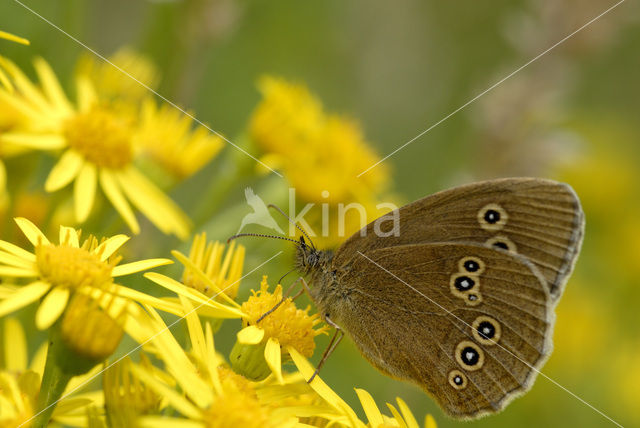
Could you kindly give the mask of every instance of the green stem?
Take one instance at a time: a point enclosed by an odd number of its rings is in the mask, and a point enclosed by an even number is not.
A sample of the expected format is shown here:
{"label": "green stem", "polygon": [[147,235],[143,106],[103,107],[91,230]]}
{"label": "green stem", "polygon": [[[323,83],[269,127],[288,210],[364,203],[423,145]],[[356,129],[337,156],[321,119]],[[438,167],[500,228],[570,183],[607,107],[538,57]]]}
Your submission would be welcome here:
{"label": "green stem", "polygon": [[43,428],[47,426],[55,409],[57,403],[60,399],[66,387],[73,375],[65,372],[56,360],[57,358],[57,353],[54,348],[59,342],[50,339],[49,349],[47,355],[46,363],[38,398],[37,407],[39,413],[34,421],[34,428]]}

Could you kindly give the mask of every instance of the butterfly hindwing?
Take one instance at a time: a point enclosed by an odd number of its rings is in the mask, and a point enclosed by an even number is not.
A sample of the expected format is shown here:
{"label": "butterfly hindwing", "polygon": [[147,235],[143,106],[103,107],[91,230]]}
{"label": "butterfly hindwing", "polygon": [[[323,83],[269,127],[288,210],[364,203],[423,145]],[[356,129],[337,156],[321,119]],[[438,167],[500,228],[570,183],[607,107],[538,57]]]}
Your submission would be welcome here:
{"label": "butterfly hindwing", "polygon": [[342,267],[338,279],[345,296],[340,303],[326,306],[327,315],[350,334],[366,358],[381,371],[394,377],[415,382],[431,394],[450,415],[458,417],[474,417],[501,409],[509,400],[528,389],[541,365],[549,354],[553,320],[551,298],[544,279],[535,266],[523,257],[476,244],[436,243],[402,245],[365,252]]}

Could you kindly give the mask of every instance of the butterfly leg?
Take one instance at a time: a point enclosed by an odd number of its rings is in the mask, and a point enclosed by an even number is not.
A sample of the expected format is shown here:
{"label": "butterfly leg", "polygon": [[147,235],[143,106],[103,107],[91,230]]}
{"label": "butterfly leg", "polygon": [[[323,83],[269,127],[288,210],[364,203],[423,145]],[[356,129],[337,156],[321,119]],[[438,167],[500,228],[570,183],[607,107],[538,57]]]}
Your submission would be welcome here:
{"label": "butterfly leg", "polygon": [[291,297],[292,301],[296,299],[305,292],[309,293],[309,288],[304,278],[300,277],[291,285],[283,295],[282,299],[278,302],[270,309],[259,317],[255,324],[257,324],[261,321],[267,316],[275,311],[281,304],[285,302],[291,292],[298,282],[300,282],[303,284],[303,288],[297,292],[294,296]]}
{"label": "butterfly leg", "polygon": [[328,358],[333,352],[336,348],[344,336],[343,330],[336,324],[327,317],[325,317],[325,322],[335,328],[335,333],[325,351],[317,367],[312,376],[308,379],[307,383],[311,383],[322,367]]}

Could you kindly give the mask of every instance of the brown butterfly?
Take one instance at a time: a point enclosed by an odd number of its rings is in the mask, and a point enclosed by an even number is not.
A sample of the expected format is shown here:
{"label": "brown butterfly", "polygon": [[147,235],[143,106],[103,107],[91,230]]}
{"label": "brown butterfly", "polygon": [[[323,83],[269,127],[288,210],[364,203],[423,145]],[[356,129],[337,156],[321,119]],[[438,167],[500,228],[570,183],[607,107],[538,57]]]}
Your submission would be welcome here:
{"label": "brown butterfly", "polygon": [[398,233],[379,235],[373,227],[384,228],[384,218],[371,223],[343,243],[335,252],[319,250],[301,237],[297,244],[296,266],[309,280],[309,293],[323,319],[338,329],[328,349],[333,350],[346,331],[366,358],[378,369],[391,377],[410,381],[418,385],[434,398],[447,414],[460,418],[474,418],[503,409],[510,401],[530,388],[540,368],[551,353],[554,310],[579,253],[584,229],[584,216],[578,197],[569,185],[536,178],[508,178],[475,183],[440,192],[399,208]]}

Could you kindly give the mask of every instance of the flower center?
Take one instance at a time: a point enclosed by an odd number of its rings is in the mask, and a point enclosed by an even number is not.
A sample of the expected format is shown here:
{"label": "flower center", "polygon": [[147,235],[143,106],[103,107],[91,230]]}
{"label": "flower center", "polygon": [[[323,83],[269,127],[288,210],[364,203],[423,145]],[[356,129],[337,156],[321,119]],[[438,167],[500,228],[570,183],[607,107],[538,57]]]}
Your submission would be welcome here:
{"label": "flower center", "polygon": [[[309,308],[302,310],[297,308],[290,298],[282,303],[277,309],[262,319],[258,326],[265,331],[265,338],[275,337],[283,348],[290,345],[303,355],[310,357],[315,349],[315,335],[325,332],[326,328],[313,329],[320,321],[317,314],[308,315]],[[243,323],[244,326],[255,323],[263,314],[272,309],[282,298],[282,288],[279,284],[273,293],[267,292],[268,284],[265,275],[262,280],[260,290],[249,297],[247,301],[242,304],[241,310],[249,316]]]}
{"label": "flower center", "polygon": [[111,273],[113,265],[100,260],[99,256],[90,252],[83,248],[78,248],[67,245],[58,246],[47,244],[36,246],[36,263],[42,279],[56,286],[67,286],[75,289],[85,286],[89,286],[99,288],[111,281]]}
{"label": "flower center", "polygon": [[115,169],[122,168],[129,164],[133,157],[133,153],[130,130],[125,122],[104,108],[95,107],[89,111],[78,114],[68,120],[64,126],[64,135],[70,147],[82,154],[86,160],[100,167]]}
{"label": "flower center", "polygon": [[271,415],[268,407],[263,406],[256,398],[239,391],[230,390],[217,397],[211,408],[204,412],[203,417],[204,427],[209,428],[242,427],[251,428],[262,428],[267,427],[272,428],[279,425],[277,421],[273,419],[275,415]]}

